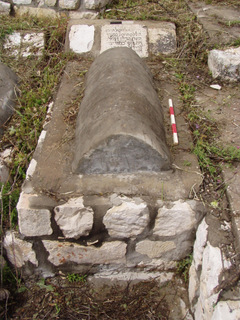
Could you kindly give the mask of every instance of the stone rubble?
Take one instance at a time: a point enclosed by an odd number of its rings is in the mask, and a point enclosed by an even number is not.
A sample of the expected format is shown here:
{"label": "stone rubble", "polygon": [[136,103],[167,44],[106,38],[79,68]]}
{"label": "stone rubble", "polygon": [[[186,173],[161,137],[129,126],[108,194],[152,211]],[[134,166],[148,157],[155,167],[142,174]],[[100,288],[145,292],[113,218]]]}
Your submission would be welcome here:
{"label": "stone rubble", "polygon": [[218,78],[229,81],[239,81],[240,79],[240,47],[236,48],[232,48],[224,50],[212,50],[209,52],[208,59],[208,64],[209,68],[212,73],[213,78]]}

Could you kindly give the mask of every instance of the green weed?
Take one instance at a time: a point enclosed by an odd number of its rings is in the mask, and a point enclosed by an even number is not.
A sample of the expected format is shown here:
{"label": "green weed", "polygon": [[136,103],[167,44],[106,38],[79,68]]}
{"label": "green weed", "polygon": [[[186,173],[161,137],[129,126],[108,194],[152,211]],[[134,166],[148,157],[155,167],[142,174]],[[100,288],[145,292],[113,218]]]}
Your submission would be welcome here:
{"label": "green weed", "polygon": [[185,282],[187,282],[189,277],[189,270],[192,263],[193,258],[192,254],[191,254],[184,259],[183,259],[177,263],[177,273],[183,276]]}
{"label": "green weed", "polygon": [[74,274],[76,273],[69,274],[71,273],[67,274],[67,278],[70,283],[77,282],[86,282],[87,276],[88,275]]}

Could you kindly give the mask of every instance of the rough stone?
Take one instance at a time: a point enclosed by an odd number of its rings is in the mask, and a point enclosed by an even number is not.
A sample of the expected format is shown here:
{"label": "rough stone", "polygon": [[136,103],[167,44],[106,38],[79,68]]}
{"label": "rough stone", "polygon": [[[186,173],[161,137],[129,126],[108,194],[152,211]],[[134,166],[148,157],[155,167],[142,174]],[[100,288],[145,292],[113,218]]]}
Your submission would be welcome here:
{"label": "rough stone", "polygon": [[152,241],[147,239],[137,243],[136,247],[136,251],[139,253],[146,255],[150,258],[159,258],[167,252],[175,249],[176,247],[175,243],[172,241]]}
{"label": "rough stone", "polygon": [[49,7],[54,7],[56,5],[57,1],[58,0],[44,0],[45,5]]}
{"label": "rough stone", "polygon": [[199,289],[200,283],[199,285],[199,280],[196,269],[194,261],[193,261],[189,270],[189,285],[188,287],[189,299],[192,309],[195,304],[199,296]]}
{"label": "rough stone", "polygon": [[91,25],[92,26],[84,25],[72,25],[69,34],[69,42],[70,48],[73,52],[78,53],[82,53],[89,52],[92,48],[94,40],[94,37],[95,27]]}
{"label": "rough stone", "polygon": [[47,209],[35,208],[37,209],[31,208],[30,203],[31,198],[37,195],[23,193],[22,191],[17,205],[18,217],[19,229],[20,233],[27,237],[36,236],[51,235],[53,231],[51,227],[51,212]]}
{"label": "rough stone", "polygon": [[75,174],[93,174],[139,172],[144,171],[157,172],[170,169],[170,153],[166,143],[162,109],[157,93],[154,88],[151,74],[144,63],[133,50],[126,48],[114,48],[104,52],[94,61],[88,73],[85,94],[79,110],[75,138],[75,151],[72,169]]}
{"label": "rough stone", "polygon": [[15,89],[17,85],[17,77],[13,71],[8,67],[0,62],[0,135],[3,134],[4,128],[3,129],[4,124],[10,117],[13,113],[14,111],[15,97],[16,99]]}
{"label": "rough stone", "polygon": [[42,55],[42,51],[44,48],[44,33],[28,33],[22,37],[21,49],[21,53],[23,57],[27,57],[31,55],[35,55],[38,56]]}
{"label": "rough stone", "polygon": [[0,183],[6,183],[9,179],[9,170],[7,166],[3,163],[3,160],[2,162],[0,158]]}
{"label": "rough stone", "polygon": [[32,3],[32,0],[13,0],[13,3],[17,5],[28,5]]}
{"label": "rough stone", "polygon": [[80,4],[80,0],[59,0],[59,7],[62,9],[74,10],[78,9],[78,8]]}
{"label": "rough stone", "polygon": [[213,78],[220,78],[224,80],[235,81],[239,81],[240,79],[240,47],[236,48],[234,48],[228,49],[224,51],[218,50],[211,50],[208,56],[208,64],[209,68],[212,73]]}
{"label": "rough stone", "polygon": [[199,226],[196,233],[196,240],[194,244],[193,254],[193,258],[196,270],[198,270],[200,266],[201,268],[202,262],[202,260],[203,252],[207,242],[208,228],[208,226],[204,218],[203,220]]}
{"label": "rough stone", "polygon": [[149,49],[151,53],[156,55],[160,53],[163,54],[171,54],[175,52],[176,50],[177,41],[176,40],[176,36],[175,25],[169,23],[166,27],[162,26],[161,28],[148,28],[149,45]]}
{"label": "rough stone", "polygon": [[113,207],[109,209],[103,219],[103,222],[106,227],[108,232],[111,237],[116,238],[133,238],[142,233],[144,229],[145,229],[149,222],[149,211],[146,203],[142,199],[138,198],[133,199],[125,197],[119,197],[121,204]]}
{"label": "rough stone", "polygon": [[26,241],[20,239],[16,236],[17,234],[13,232],[9,231],[7,231],[3,244],[5,249],[6,249],[8,258],[12,265],[16,266],[18,268],[22,268],[25,263],[29,261],[30,262],[36,266],[38,266],[38,262],[36,258],[36,254],[32,248],[32,244]]}
{"label": "rough stone", "polygon": [[104,7],[109,3],[112,1],[109,0],[84,0],[84,7],[87,9],[93,10],[100,9]]}
{"label": "rough stone", "polygon": [[164,206],[158,210],[158,214],[155,222],[155,226],[153,230],[153,234],[160,237],[168,236],[169,237],[176,237],[184,232],[186,235],[185,239],[190,239],[194,237],[193,231],[195,231],[199,222],[203,216],[204,212],[197,214],[192,208],[190,204],[195,202],[179,200],[172,203],[170,207]]}
{"label": "rough stone", "polygon": [[43,240],[44,246],[49,253],[48,260],[56,266],[59,266],[66,263],[87,264],[120,264],[125,263],[126,246],[127,246],[124,242],[116,241],[103,243],[101,247],[87,246],[89,247],[82,246],[76,243],[64,242],[61,243],[57,241]]}
{"label": "rough stone", "polygon": [[83,236],[87,236],[91,230],[93,225],[93,219],[94,215],[93,210],[89,207],[85,207],[83,203],[83,197],[71,199],[66,203],[62,205],[58,206],[54,209],[55,215],[55,220],[66,238],[73,238],[77,239]]}
{"label": "rough stone", "polygon": [[21,7],[14,6],[14,9],[16,16],[21,17],[27,15],[34,17],[36,17],[39,19],[45,18],[52,19],[56,19],[60,16],[58,12],[53,9],[49,8],[44,8],[24,6],[19,6]]}
{"label": "rough stone", "polygon": [[1,1],[0,2],[0,14],[9,14],[10,12],[10,3],[5,2]]}
{"label": "rough stone", "polygon": [[234,301],[228,300],[226,301],[222,301],[218,302],[214,309],[213,315],[211,319],[212,320],[235,320],[240,319],[240,301]]}
{"label": "rough stone", "polygon": [[102,27],[101,34],[101,53],[111,48],[122,47],[126,47],[130,48],[136,52],[141,58],[148,57],[147,29],[145,26],[134,24],[121,24],[119,25],[106,25]]}

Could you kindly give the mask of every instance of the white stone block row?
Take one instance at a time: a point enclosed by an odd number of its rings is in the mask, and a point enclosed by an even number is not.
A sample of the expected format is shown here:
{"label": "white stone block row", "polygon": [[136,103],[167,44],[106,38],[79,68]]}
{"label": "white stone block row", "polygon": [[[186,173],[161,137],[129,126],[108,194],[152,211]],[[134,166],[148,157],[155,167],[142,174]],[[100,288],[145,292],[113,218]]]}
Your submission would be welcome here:
{"label": "white stone block row", "polygon": [[[149,53],[157,55],[158,54],[170,54],[175,52],[176,48],[176,38],[175,25],[171,23],[168,23],[158,27],[147,27],[144,25],[130,23],[114,24],[106,24],[101,27],[101,48],[99,48],[99,54],[111,48],[120,47],[127,47],[132,49],[142,58],[148,57]],[[76,53],[83,53],[90,52],[93,48],[96,25],[72,25],[69,34],[69,48]]]}

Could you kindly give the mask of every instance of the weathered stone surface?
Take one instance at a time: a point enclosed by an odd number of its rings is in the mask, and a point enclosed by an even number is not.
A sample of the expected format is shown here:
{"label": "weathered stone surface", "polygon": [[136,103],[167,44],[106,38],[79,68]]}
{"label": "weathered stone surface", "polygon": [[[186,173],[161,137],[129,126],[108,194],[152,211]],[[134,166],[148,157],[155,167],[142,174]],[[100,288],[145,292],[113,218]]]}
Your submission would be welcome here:
{"label": "weathered stone surface", "polygon": [[224,50],[226,51],[216,50],[211,50],[208,56],[208,64],[209,68],[212,73],[213,78],[220,78],[224,80],[235,81],[239,81],[240,79],[240,47],[236,48],[235,48]]}
{"label": "weathered stone surface", "polygon": [[127,246],[124,242],[116,241],[103,243],[102,246],[97,248],[92,246],[87,247],[79,245],[75,243],[65,242],[60,243],[57,241],[43,240],[44,246],[49,253],[48,260],[56,266],[59,266],[65,263],[88,264],[120,264],[125,263],[126,246]]}
{"label": "weathered stone surface", "polygon": [[195,304],[196,303],[199,296],[199,289],[200,283],[199,285],[199,280],[196,269],[194,261],[193,261],[189,270],[189,285],[188,287],[189,299],[192,309]]}
{"label": "weathered stone surface", "polygon": [[25,263],[29,261],[30,262],[36,266],[38,266],[38,262],[36,258],[36,255],[32,248],[32,244],[26,241],[17,238],[16,233],[9,231],[8,230],[4,239],[4,248],[6,249],[8,258],[12,265],[16,266],[17,268],[21,268]]}
{"label": "weathered stone surface", "polygon": [[193,254],[193,258],[196,270],[198,270],[200,266],[201,268],[202,262],[202,260],[203,252],[207,242],[208,228],[208,226],[204,218],[203,220],[199,226],[196,233],[196,240],[194,244]]}
{"label": "weathered stone surface", "polygon": [[159,258],[167,252],[172,250],[176,248],[176,246],[174,242],[172,241],[153,241],[146,239],[148,240],[144,240],[136,244],[136,251],[139,253],[147,255],[150,258]]}
{"label": "weathered stone surface", "polygon": [[156,55],[160,53],[163,54],[170,54],[175,52],[176,50],[177,41],[176,40],[176,36],[175,25],[171,23],[168,23],[165,27],[161,25],[161,28],[148,28],[149,45],[149,49],[151,53]]}
{"label": "weathered stone surface", "polygon": [[0,14],[9,14],[10,12],[10,3],[5,2],[1,1],[0,2]]}
{"label": "weathered stone surface", "polygon": [[199,212],[195,209],[193,210],[195,203],[194,201],[187,201],[179,200],[174,202],[168,206],[164,206],[158,210],[158,214],[155,222],[155,226],[153,230],[153,234],[161,237],[166,236],[171,237],[175,237],[183,233],[185,233],[187,239],[195,237],[193,231],[195,231],[199,222],[203,216],[204,212]]}
{"label": "weathered stone surface", "polygon": [[49,7],[53,7],[57,4],[57,0],[44,0],[45,5],[47,5]]}
{"label": "weathered stone surface", "polygon": [[62,205],[58,206],[54,209],[55,215],[55,219],[58,225],[66,238],[73,238],[77,239],[83,236],[87,236],[91,230],[93,225],[93,219],[94,215],[93,210],[89,207],[85,207],[83,203],[83,197],[71,199],[66,203]]}
{"label": "weathered stone surface", "polygon": [[122,203],[109,209],[103,219],[103,222],[106,227],[108,232],[111,237],[118,238],[133,238],[142,233],[144,229],[145,229],[149,222],[149,211],[146,203],[142,199],[138,198],[133,199],[125,197],[119,197],[120,202]]}
{"label": "weathered stone surface", "polygon": [[225,301],[222,301],[218,302],[216,306],[215,305],[213,315],[211,319],[212,320],[235,320],[240,319],[240,301],[234,301],[229,300]]}
{"label": "weathered stone surface", "polygon": [[74,173],[88,174],[121,173],[145,171],[158,172],[170,169],[170,153],[166,144],[162,110],[158,96],[154,88],[151,74],[144,63],[133,50],[126,48],[115,48],[106,51],[96,58],[89,71],[86,84],[85,95],[79,110],[75,138],[75,152],[72,169]]}
{"label": "weathered stone surface", "polygon": [[86,19],[93,20],[97,18],[99,14],[98,12],[88,11],[82,11],[84,12],[78,11],[72,11],[68,13],[70,14],[69,15],[70,19]]}
{"label": "weathered stone surface", "polygon": [[0,182],[2,183],[6,183],[8,181],[9,177],[9,170],[7,166],[5,165],[1,159],[0,157]]}
{"label": "weathered stone surface", "polygon": [[28,5],[32,3],[32,0],[13,0],[13,3],[17,5]]}
{"label": "weathered stone surface", "polygon": [[4,124],[13,113],[14,111],[14,105],[16,96],[15,91],[15,90],[17,83],[17,77],[15,73],[9,68],[5,65],[1,63],[0,64],[0,135],[2,134],[4,130],[3,125],[4,127]]}
{"label": "weathered stone surface", "polygon": [[109,2],[110,4],[111,0],[84,0],[84,7],[87,9],[96,10],[94,9],[99,9],[105,7]]}
{"label": "weathered stone surface", "polygon": [[211,319],[214,309],[214,305],[217,301],[220,292],[215,293],[214,290],[219,283],[219,277],[223,270],[223,262],[221,251],[218,247],[212,247],[208,241],[203,253],[202,270],[200,280],[200,293],[198,301],[195,307],[195,319],[204,320]]}
{"label": "weathered stone surface", "polygon": [[51,227],[51,212],[47,209],[35,209],[30,207],[30,203],[31,197],[37,196],[30,194],[26,194],[22,191],[19,201],[17,205],[18,217],[19,229],[20,233],[27,237],[36,236],[51,235],[53,231]]}
{"label": "weathered stone surface", "polygon": [[119,47],[126,47],[130,48],[136,52],[140,57],[148,57],[147,29],[145,26],[135,24],[113,25],[106,25],[102,27],[101,34],[101,53],[109,49]]}
{"label": "weathered stone surface", "polygon": [[28,6],[19,6],[21,7],[14,6],[14,9],[16,16],[23,16],[28,15],[30,16],[40,18],[38,19],[45,18],[54,19],[59,18],[59,13],[53,9],[49,8],[30,7]]}
{"label": "weathered stone surface", "polygon": [[92,48],[94,40],[94,36],[95,28],[94,26],[82,25],[72,25],[69,34],[69,43],[70,49],[76,53],[82,53],[89,52]]}
{"label": "weathered stone surface", "polygon": [[80,0],[59,0],[59,6],[61,9],[65,9],[72,10],[78,9],[78,8],[80,4]]}

